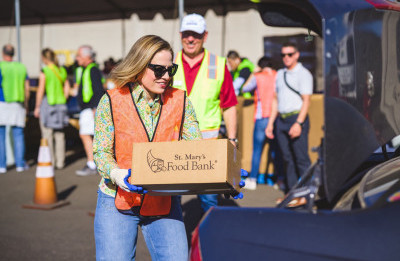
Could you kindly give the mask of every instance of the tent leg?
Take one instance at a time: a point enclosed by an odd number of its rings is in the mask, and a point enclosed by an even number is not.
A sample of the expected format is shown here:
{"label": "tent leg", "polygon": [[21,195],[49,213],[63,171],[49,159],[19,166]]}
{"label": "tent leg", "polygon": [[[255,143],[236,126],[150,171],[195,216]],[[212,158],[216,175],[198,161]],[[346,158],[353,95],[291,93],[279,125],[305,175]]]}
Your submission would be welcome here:
{"label": "tent leg", "polygon": [[15,0],[15,19],[17,34],[17,54],[18,60],[20,63],[21,59],[21,50],[20,33],[20,2],[19,0]]}
{"label": "tent leg", "polygon": [[184,15],[184,0],[179,0],[179,19],[181,23]]}

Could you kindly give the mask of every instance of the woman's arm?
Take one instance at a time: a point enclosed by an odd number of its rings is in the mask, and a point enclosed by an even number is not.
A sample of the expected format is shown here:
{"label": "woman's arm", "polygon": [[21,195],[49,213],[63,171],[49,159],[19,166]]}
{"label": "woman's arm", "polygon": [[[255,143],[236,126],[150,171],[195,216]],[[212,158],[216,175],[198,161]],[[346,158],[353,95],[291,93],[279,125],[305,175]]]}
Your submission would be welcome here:
{"label": "woman's arm", "polygon": [[191,102],[188,97],[186,97],[185,112],[185,116],[183,126],[182,135],[182,139],[185,140],[201,140],[202,136],[199,128],[199,124],[197,120],[193,106]]}
{"label": "woman's arm", "polygon": [[70,92],[71,88],[68,78],[67,78],[64,83],[64,95],[67,100],[69,97]]}
{"label": "woman's arm", "polygon": [[40,108],[43,98],[45,90],[45,76],[43,72],[41,72],[39,76],[39,82],[37,91],[36,95],[36,99],[34,113],[34,115],[37,119],[39,116],[40,112]]}
{"label": "woman's arm", "polygon": [[99,102],[95,116],[95,131],[93,143],[93,148],[94,160],[100,175],[106,179],[110,179],[111,170],[119,168],[117,164],[114,157],[114,127],[112,119],[111,112],[110,102],[108,97],[105,93]]}

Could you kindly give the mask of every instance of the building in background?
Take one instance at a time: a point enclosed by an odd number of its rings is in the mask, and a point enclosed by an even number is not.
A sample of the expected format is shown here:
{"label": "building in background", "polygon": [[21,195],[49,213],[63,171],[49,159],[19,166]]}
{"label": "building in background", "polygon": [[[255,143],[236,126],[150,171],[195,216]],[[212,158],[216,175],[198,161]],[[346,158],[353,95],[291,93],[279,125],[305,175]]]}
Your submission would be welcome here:
{"label": "building in background", "polygon": [[[179,19],[164,19],[163,15],[159,13],[150,20],[142,20],[136,13],[124,20],[119,19],[88,22],[33,25],[21,25],[21,61],[27,66],[29,77],[38,77],[41,67],[39,54],[42,48],[49,47],[55,50],[72,51],[83,44],[88,44],[97,50],[97,60],[100,64],[111,57],[117,60],[124,56],[130,50],[126,49],[144,34],[156,34],[170,42],[176,52],[181,49],[180,40],[176,32],[179,27]],[[306,29],[269,27],[264,26],[258,13],[254,8],[246,11],[228,12],[226,16],[219,16],[212,10],[208,10],[205,15],[209,31],[214,37],[208,40],[205,47],[217,55],[225,55],[228,50],[233,49],[247,57],[250,61],[255,62],[263,54],[269,51],[264,49],[264,39],[270,37],[295,35],[308,33]],[[0,26],[0,43],[7,43],[16,44],[16,30],[14,26]],[[317,38],[316,44],[322,40]],[[247,21],[253,21],[250,25]]]}

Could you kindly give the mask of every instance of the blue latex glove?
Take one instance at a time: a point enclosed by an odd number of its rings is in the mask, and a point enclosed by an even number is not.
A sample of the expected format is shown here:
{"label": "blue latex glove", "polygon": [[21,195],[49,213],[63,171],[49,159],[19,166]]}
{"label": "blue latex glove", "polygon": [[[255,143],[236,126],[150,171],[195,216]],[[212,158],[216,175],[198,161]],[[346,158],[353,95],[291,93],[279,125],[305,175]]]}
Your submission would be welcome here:
{"label": "blue latex glove", "polygon": [[[235,189],[235,191],[229,194],[224,194],[225,198],[228,199],[230,198],[228,197],[233,197],[235,199],[242,199],[243,197],[244,196],[242,192],[237,192]],[[241,170],[241,177],[247,177],[249,174],[246,170],[242,169]],[[239,184],[239,187],[242,188],[245,186],[245,181],[243,180],[241,180]]]}
{"label": "blue latex glove", "polygon": [[138,186],[130,184],[128,179],[131,175],[131,169],[128,169],[128,174],[125,176],[124,181],[125,184],[128,189],[132,192],[140,194],[145,194],[149,191],[143,189],[143,187],[142,186]]}

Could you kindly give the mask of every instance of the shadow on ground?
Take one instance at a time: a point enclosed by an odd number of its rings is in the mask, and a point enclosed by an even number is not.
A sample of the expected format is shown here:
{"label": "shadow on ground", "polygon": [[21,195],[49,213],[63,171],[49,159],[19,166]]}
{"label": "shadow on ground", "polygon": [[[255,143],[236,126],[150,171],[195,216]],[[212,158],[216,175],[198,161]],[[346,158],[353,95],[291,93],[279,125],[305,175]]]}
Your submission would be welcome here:
{"label": "shadow on ground", "polygon": [[77,185],[74,185],[64,190],[59,193],[58,192],[57,198],[58,196],[58,200],[66,200],[71,193],[72,195],[72,193],[77,187]]}

